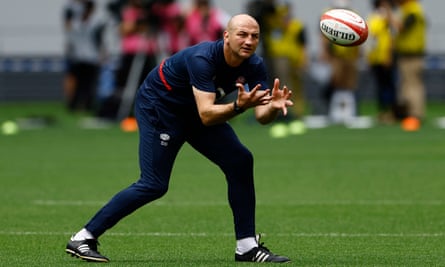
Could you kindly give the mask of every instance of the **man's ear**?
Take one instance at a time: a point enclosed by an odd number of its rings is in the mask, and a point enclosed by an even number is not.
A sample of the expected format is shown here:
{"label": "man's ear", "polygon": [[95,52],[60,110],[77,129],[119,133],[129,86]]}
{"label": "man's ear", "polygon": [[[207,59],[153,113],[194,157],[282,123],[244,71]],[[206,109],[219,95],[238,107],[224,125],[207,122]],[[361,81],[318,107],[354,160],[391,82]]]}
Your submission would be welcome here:
{"label": "man's ear", "polygon": [[224,31],[223,33],[223,37],[225,40],[228,39],[229,34],[228,31]]}

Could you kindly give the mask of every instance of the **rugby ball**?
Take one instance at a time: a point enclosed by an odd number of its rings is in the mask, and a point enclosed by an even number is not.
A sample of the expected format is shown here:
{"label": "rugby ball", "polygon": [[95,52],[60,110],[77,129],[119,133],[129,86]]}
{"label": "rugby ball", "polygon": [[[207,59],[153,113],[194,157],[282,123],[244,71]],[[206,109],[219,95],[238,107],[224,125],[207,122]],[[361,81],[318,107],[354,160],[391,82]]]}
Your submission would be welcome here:
{"label": "rugby ball", "polygon": [[354,12],[350,10],[344,9],[331,9],[322,14],[320,21],[320,29],[322,33],[327,39],[336,44],[343,46],[356,46],[361,44],[365,42],[368,36],[368,27],[365,21],[361,16]]}

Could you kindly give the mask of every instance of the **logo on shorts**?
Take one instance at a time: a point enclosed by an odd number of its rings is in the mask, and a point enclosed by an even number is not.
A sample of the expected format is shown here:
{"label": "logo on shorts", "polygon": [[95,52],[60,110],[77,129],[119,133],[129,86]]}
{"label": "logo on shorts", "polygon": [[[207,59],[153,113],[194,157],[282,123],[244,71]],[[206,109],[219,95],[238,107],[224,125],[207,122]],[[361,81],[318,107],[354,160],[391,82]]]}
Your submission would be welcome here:
{"label": "logo on shorts", "polygon": [[170,139],[170,135],[166,133],[161,133],[160,136],[159,135],[161,141],[160,142],[161,145],[164,146],[168,146],[168,142]]}

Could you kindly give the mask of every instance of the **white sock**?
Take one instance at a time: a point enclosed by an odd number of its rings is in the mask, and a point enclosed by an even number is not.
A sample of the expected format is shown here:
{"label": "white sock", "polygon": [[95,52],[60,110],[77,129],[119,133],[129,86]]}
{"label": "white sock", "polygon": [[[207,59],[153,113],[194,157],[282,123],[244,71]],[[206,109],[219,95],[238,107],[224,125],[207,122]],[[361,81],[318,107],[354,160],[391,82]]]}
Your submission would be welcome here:
{"label": "white sock", "polygon": [[259,246],[255,237],[248,237],[246,238],[245,238],[238,240],[237,241],[236,253],[240,255],[245,253],[251,250],[252,248],[257,247]]}
{"label": "white sock", "polygon": [[70,239],[73,241],[79,241],[87,239],[94,239],[94,237],[87,229],[83,228],[78,232]]}

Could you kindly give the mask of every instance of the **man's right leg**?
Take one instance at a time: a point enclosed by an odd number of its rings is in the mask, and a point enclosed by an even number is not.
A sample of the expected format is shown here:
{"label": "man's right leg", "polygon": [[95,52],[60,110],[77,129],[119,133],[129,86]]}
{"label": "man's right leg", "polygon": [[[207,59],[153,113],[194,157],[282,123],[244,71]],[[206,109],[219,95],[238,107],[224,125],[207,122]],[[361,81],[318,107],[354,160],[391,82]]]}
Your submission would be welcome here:
{"label": "man's right leg", "polygon": [[114,226],[119,221],[137,209],[146,204],[163,196],[167,192],[167,187],[157,188],[149,187],[140,180],[118,193],[100,210],[96,214],[86,225],[85,227],[96,239],[100,236],[108,229]]}
{"label": "man's right leg", "polygon": [[179,150],[183,143],[183,138],[176,132],[171,132],[167,130],[160,130],[152,121],[158,121],[158,119],[153,120],[153,110],[148,110],[136,108],[136,114],[138,121],[140,135],[139,152],[139,157],[141,172],[141,178],[135,183],[117,194],[100,210],[96,214],[85,226],[85,228],[80,232],[88,234],[85,236],[74,235],[70,242],[68,243],[66,251],[72,255],[90,261],[108,261],[108,259],[100,254],[97,250],[97,240],[105,231],[113,226],[123,218],[142,206],[162,196],[167,192],[169,179],[174,161]]}
{"label": "man's right leg", "polygon": [[138,182],[123,190],[114,196],[105,206],[100,209],[81,231],[74,235],[68,243],[66,248],[66,252],[72,255],[88,261],[106,262],[110,261],[105,256],[101,255],[97,249],[98,239],[105,231],[113,226],[122,219],[140,207],[162,196],[166,192],[167,188],[159,188],[157,189],[148,187],[142,183],[140,178]]}

